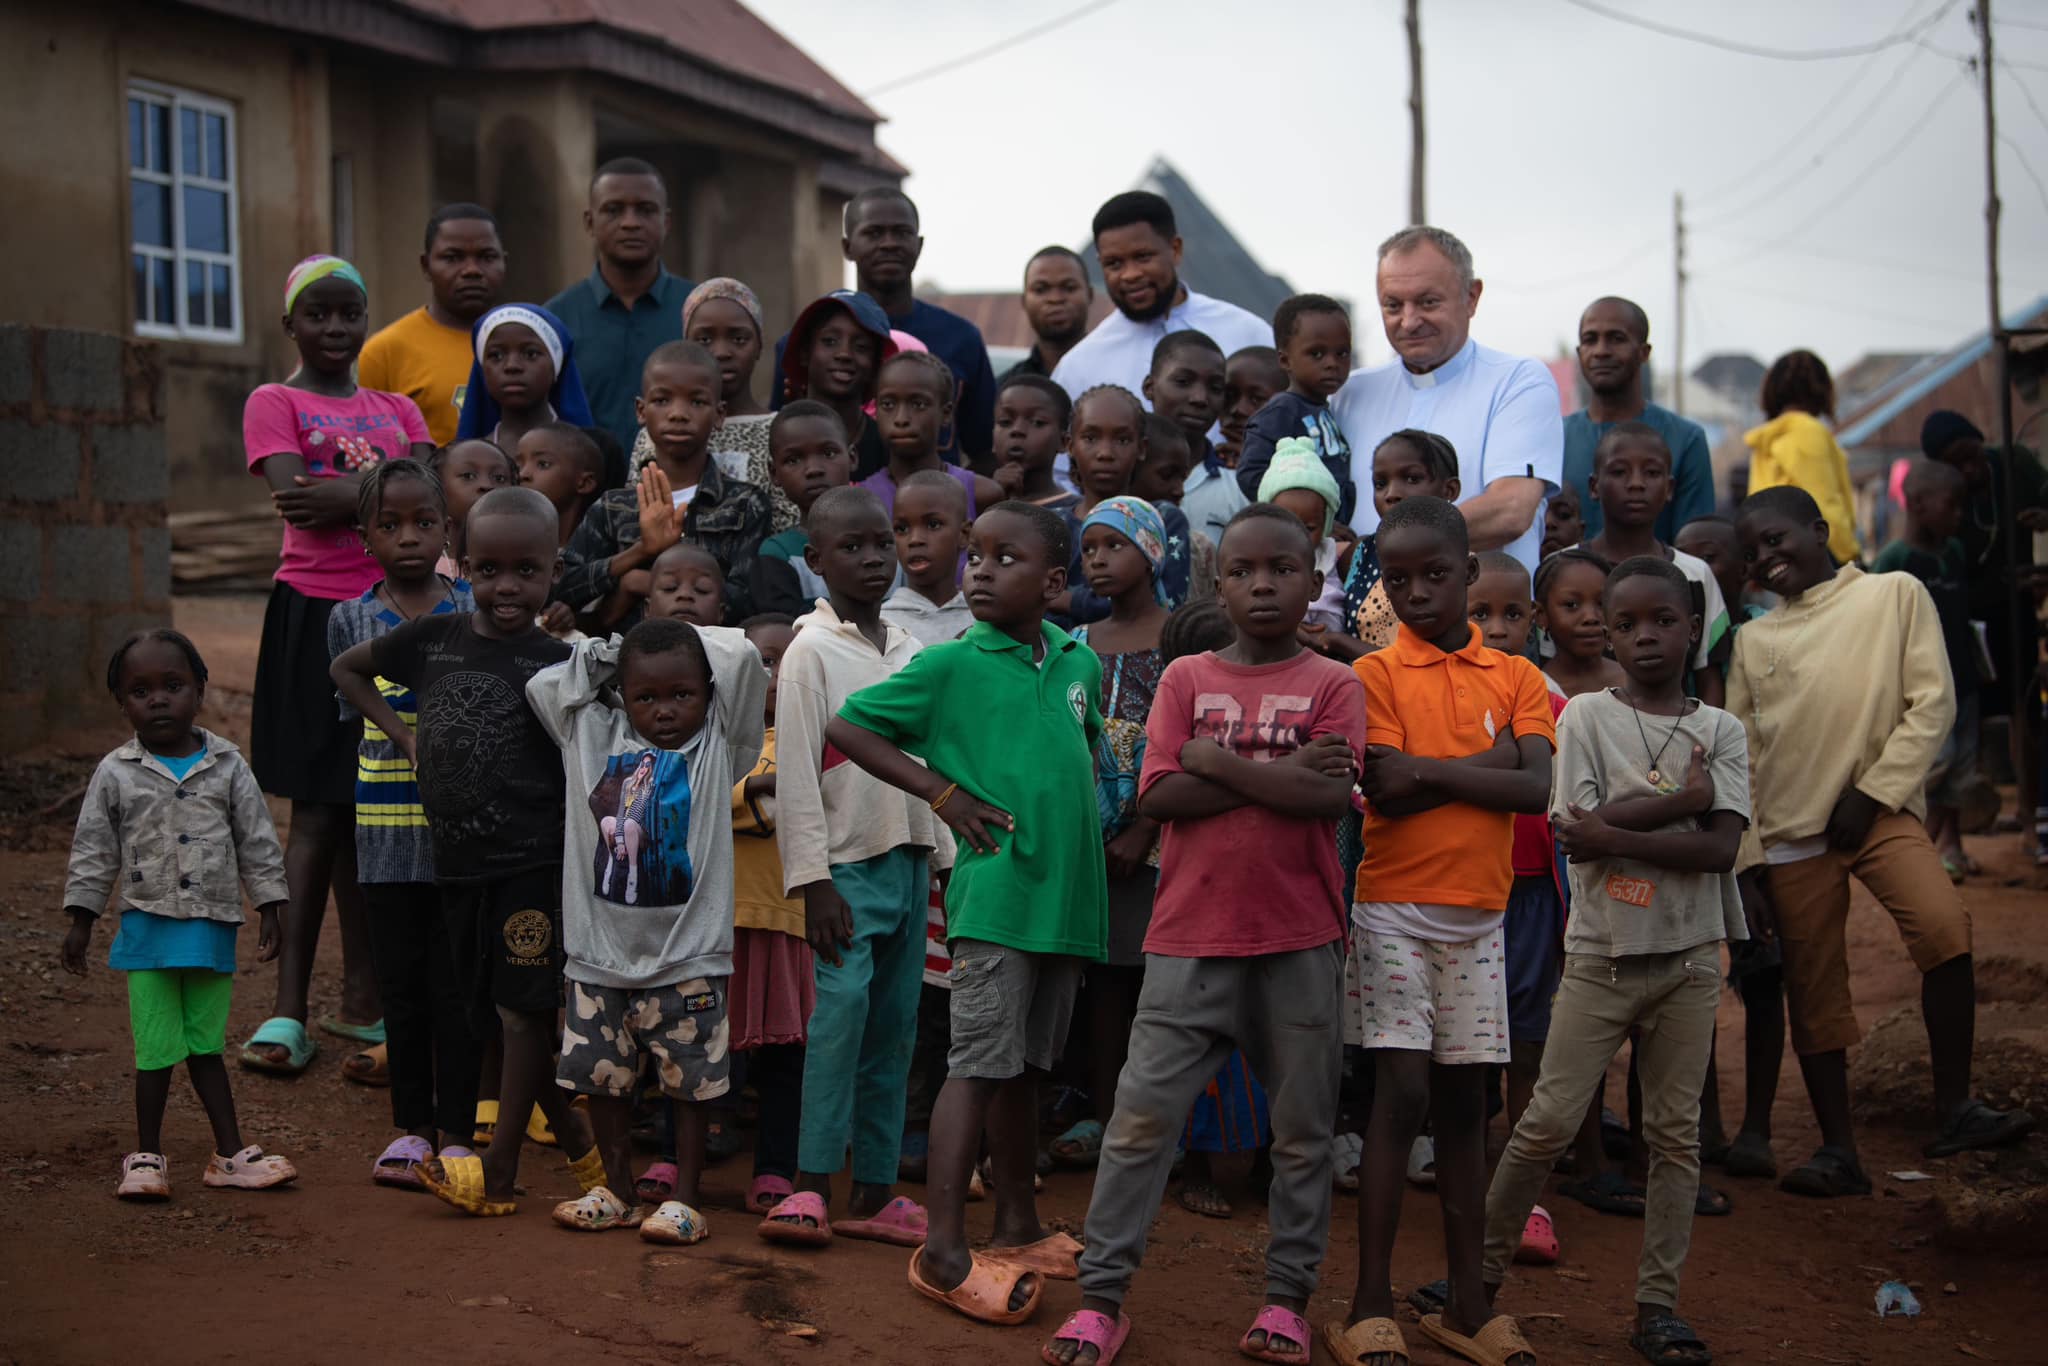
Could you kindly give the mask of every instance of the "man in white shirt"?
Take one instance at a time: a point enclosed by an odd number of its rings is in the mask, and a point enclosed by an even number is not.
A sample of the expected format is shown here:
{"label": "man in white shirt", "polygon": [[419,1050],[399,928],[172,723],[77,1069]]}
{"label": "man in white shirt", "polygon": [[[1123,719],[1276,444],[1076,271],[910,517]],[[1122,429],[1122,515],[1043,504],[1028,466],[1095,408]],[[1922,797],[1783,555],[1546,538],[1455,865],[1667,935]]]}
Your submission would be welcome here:
{"label": "man in white shirt", "polygon": [[1139,396],[1157,345],[1168,333],[1194,329],[1211,337],[1227,357],[1244,346],[1272,344],[1270,323],[1235,305],[1191,291],[1179,277],[1182,247],[1171,207],[1163,197],[1147,191],[1129,191],[1107,200],[1093,217],[1092,232],[1106,290],[1116,309],[1060,359],[1051,377],[1076,398],[1094,386],[1116,384]]}
{"label": "man in white shirt", "polygon": [[1376,529],[1378,517],[1363,491],[1371,488],[1371,456],[1384,437],[1406,427],[1433,432],[1446,438],[1458,453],[1465,516],[1473,551],[1502,549],[1533,569],[1541,555],[1543,501],[1560,486],[1563,442],[1562,411],[1556,384],[1543,364],[1481,346],[1468,336],[1482,288],[1466,246],[1452,234],[1436,227],[1414,226],[1389,237],[1379,248],[1377,291],[1385,333],[1397,356],[1387,364],[1356,372],[1329,403],[1352,451],[1354,479],[1362,492],[1353,522],[1361,533]]}

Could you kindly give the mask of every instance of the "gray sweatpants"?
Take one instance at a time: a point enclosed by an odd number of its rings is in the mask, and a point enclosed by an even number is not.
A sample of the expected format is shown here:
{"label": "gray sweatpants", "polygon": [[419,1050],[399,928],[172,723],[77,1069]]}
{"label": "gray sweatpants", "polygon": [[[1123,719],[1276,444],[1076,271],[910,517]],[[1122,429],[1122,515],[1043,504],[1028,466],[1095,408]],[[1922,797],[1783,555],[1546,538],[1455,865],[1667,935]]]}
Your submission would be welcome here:
{"label": "gray sweatpants", "polygon": [[1197,1097],[1237,1046],[1267,1091],[1273,1133],[1266,1293],[1297,1298],[1312,1296],[1326,1246],[1332,1198],[1331,1142],[1341,1068],[1339,1013],[1343,979],[1343,944],[1335,941],[1309,949],[1244,958],[1184,958],[1149,955],[1125,1064],[1102,1147],[1079,1262],[1081,1293],[1122,1304],[1169,1177],[1177,1139]]}

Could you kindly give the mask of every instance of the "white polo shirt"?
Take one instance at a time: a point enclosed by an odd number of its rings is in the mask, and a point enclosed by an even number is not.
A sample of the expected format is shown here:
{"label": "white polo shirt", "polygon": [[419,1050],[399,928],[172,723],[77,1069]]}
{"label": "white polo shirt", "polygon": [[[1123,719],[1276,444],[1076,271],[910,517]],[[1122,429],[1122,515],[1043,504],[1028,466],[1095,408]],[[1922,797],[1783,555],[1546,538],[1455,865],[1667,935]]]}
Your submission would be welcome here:
{"label": "white polo shirt", "polygon": [[[1547,495],[1557,490],[1562,473],[1563,418],[1558,390],[1548,368],[1534,360],[1486,348],[1469,339],[1457,355],[1434,371],[1415,375],[1399,360],[1354,373],[1329,404],[1351,448],[1354,478],[1361,493],[1352,523],[1361,533],[1374,530],[1379,522],[1370,497],[1372,452],[1386,436],[1405,427],[1432,432],[1449,440],[1458,455],[1462,502],[1478,495],[1496,478],[1523,476],[1543,479]],[[1545,521],[1541,507],[1528,531],[1503,548],[1533,570],[1538,561]]]}
{"label": "white polo shirt", "polygon": [[1214,339],[1226,358],[1245,346],[1274,344],[1271,323],[1235,305],[1189,290],[1186,299],[1160,318],[1137,323],[1115,309],[1060,360],[1051,377],[1074,398],[1101,384],[1117,384],[1142,398],[1142,383],[1150,373],[1153,350],[1167,334],[1192,328]]}

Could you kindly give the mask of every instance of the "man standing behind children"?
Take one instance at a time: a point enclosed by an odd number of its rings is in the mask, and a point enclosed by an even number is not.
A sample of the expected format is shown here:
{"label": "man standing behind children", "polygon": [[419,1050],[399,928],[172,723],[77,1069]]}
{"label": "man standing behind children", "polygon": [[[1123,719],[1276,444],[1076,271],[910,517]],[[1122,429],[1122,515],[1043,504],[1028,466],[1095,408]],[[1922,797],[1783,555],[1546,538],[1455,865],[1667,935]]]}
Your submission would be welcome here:
{"label": "man standing behind children", "polygon": [[1219,551],[1221,595],[1237,632],[1235,644],[1174,662],[1162,677],[1148,722],[1139,811],[1165,825],[1159,884],[1145,945],[1146,968],[1126,1062],[1100,1159],[1080,1269],[1084,1303],[1047,1345],[1047,1360],[1089,1366],[1111,1359],[1131,1327],[1120,1309],[1171,1168],[1180,1119],[1239,1042],[1269,1095],[1274,1138],[1266,1303],[1238,1345],[1246,1355],[1270,1361],[1306,1361],[1312,1347],[1305,1311],[1325,1248],[1331,1199],[1331,1128],[1337,1112],[1345,905],[1333,823],[1349,806],[1355,740],[1365,733],[1364,695],[1350,670],[1305,648],[1295,634],[1315,590],[1313,538],[1295,514],[1256,504],[1232,518]]}
{"label": "man standing behind children", "polygon": [[[1065,519],[1048,509],[1012,500],[983,511],[972,529],[965,591],[977,623],[961,640],[931,646],[899,673],[849,699],[826,732],[831,744],[869,772],[925,801],[964,845],[947,894],[953,955],[949,1076],[935,1107],[931,1130],[929,1238],[911,1261],[910,1280],[918,1291],[985,1323],[1018,1324],[1036,1309],[1046,1277],[1073,1278],[1076,1242],[1039,1225],[1033,1189],[1038,1114],[1036,1072],[1050,1069],[1063,1049],[1082,964],[1103,959],[1106,945],[1106,874],[1095,793],[1093,747],[1102,729],[1100,660],[1044,617],[1064,589],[1071,550]],[[970,1253],[963,1208],[983,1129],[992,1149],[996,1209],[992,1250]]]}
{"label": "man standing behind children", "polygon": [[1467,590],[1480,573],[1461,513],[1443,498],[1407,497],[1387,512],[1376,534],[1382,581],[1399,623],[1395,643],[1354,663],[1365,690],[1368,723],[1360,783],[1368,801],[1353,920],[1359,932],[1364,1041],[1376,1064],[1374,1101],[1360,1167],[1360,1266],[1348,1326],[1328,1325],[1327,1342],[1339,1359],[1389,1366],[1407,1352],[1392,1312],[1391,1265],[1411,1143],[1426,1114],[1433,1122],[1449,1271],[1445,1313],[1423,1319],[1425,1335],[1474,1361],[1533,1366],[1512,1320],[1491,1320],[1481,1282],[1487,1067],[1509,1062],[1508,1005],[1501,926],[1512,885],[1512,813],[1543,811],[1549,800],[1553,720],[1543,677],[1529,661],[1491,650],[1468,619]]}

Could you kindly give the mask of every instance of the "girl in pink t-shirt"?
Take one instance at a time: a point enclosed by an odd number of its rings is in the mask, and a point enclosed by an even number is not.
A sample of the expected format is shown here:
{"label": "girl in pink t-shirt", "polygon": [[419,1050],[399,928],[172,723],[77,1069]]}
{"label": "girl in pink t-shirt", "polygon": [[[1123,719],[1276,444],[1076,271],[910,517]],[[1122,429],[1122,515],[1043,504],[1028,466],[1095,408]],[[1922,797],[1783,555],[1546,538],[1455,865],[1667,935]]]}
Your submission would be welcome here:
{"label": "girl in pink t-shirt", "polygon": [[[358,388],[352,372],[367,333],[367,291],[356,268],[334,256],[314,256],[297,264],[285,284],[283,328],[299,349],[300,366],[285,383],[260,385],[245,403],[243,428],[248,469],[266,480],[284,527],[279,566],[263,624],[253,699],[251,761],[263,791],[292,801],[286,859],[289,890],[274,1012],[243,1047],[241,1062],[255,1069],[295,1075],[317,1051],[306,1029],[310,975],[330,885],[341,920],[345,950],[341,1011],[321,1021],[328,1031],[370,1045],[382,1045],[383,1031],[355,873],[353,800],[359,722],[342,723],[329,672],[325,624],[335,602],[357,598],[383,576],[356,534],[359,473],[385,459],[428,456],[433,446],[423,419],[411,398]],[[381,1057],[352,1061],[355,1076],[380,1069]]]}

